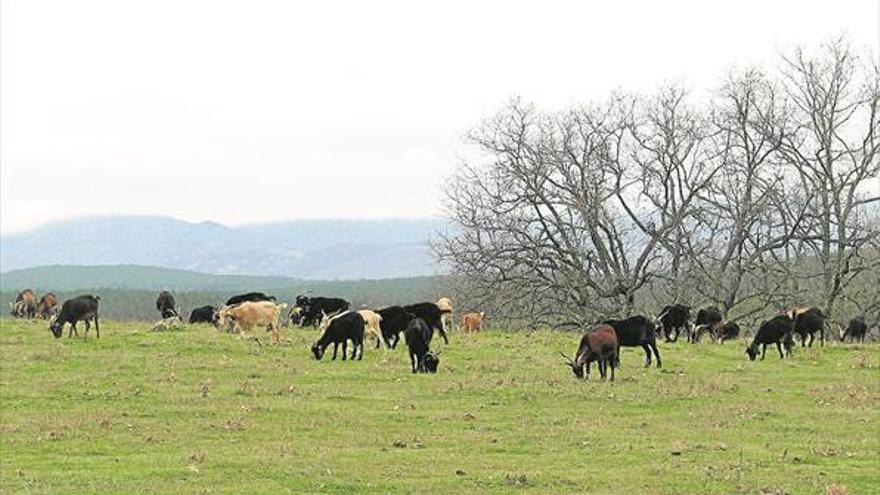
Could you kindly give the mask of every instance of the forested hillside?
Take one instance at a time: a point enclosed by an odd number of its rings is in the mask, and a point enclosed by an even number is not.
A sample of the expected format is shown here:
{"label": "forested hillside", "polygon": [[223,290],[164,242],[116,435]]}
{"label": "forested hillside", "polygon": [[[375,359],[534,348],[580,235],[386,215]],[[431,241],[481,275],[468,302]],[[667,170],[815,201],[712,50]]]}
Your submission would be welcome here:
{"label": "forested hillside", "polygon": [[175,295],[178,305],[186,316],[193,307],[208,304],[215,305],[224,301],[232,295],[249,291],[264,291],[277,297],[279,301],[291,302],[296,295],[307,291],[313,295],[330,295],[347,299],[355,306],[375,307],[401,303],[435,300],[444,292],[445,277],[418,277],[376,280],[328,281],[305,281],[282,277],[215,275],[153,267],[127,265],[94,267],[68,266],[46,267],[14,271],[0,275],[0,299],[5,317],[9,315],[7,309],[19,290],[32,287],[39,295],[52,290],[62,299],[84,293],[93,293],[101,296],[101,315],[105,318],[129,320],[151,320],[157,317],[154,303],[157,291],[168,289]]}

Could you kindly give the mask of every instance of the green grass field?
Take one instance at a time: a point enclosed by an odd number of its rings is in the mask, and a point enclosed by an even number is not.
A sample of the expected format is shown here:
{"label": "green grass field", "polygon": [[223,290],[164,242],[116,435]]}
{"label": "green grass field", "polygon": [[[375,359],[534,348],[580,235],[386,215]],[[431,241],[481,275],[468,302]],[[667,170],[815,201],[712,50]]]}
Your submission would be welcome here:
{"label": "green grass field", "polygon": [[572,355],[579,336],[557,332],[456,334],[444,349],[438,375],[410,375],[405,350],[378,351],[368,347],[363,362],[314,361],[307,348],[316,335],[312,330],[284,329],[282,347],[263,346],[198,325],[179,332],[151,333],[148,324],[104,322],[101,339],[53,339],[43,323],[3,320],[0,324],[0,493],[269,493],[580,493],[639,494],[724,493],[857,494],[880,493],[880,346],[831,344],[822,349],[797,350],[793,359],[780,361],[774,349],[763,362],[749,362],[743,352],[745,343],[661,344],[664,368],[643,369],[641,349],[624,349],[616,383],[588,382],[577,382],[561,364],[560,349]]}

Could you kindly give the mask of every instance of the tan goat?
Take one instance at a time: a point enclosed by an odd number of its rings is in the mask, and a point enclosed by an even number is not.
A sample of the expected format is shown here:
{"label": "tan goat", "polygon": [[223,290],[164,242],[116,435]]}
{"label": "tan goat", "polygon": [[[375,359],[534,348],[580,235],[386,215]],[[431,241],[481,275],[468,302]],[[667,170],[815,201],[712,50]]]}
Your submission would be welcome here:
{"label": "tan goat", "polygon": [[221,328],[229,326],[236,327],[243,333],[251,331],[255,327],[264,325],[271,334],[271,342],[280,343],[280,336],[278,330],[278,320],[282,309],[286,308],[287,304],[277,304],[271,301],[259,301],[257,302],[246,302],[232,306],[224,306],[218,312],[218,323]]}
{"label": "tan goat", "polygon": [[477,332],[482,330],[482,326],[484,314],[484,312],[480,312],[478,313],[468,313],[464,315],[462,321],[462,325],[463,331],[467,333],[472,332]]}

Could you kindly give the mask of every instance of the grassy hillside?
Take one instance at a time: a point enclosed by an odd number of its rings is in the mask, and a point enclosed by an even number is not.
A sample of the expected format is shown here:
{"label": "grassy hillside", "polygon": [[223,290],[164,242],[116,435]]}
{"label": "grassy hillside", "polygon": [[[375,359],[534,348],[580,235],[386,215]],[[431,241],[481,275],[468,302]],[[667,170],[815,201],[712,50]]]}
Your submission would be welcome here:
{"label": "grassy hillside", "polygon": [[573,351],[578,336],[553,332],[456,334],[444,349],[438,375],[410,375],[405,352],[367,349],[363,362],[314,362],[307,349],[316,334],[305,330],[285,330],[281,347],[263,346],[198,325],[179,332],[151,333],[144,324],[105,323],[101,339],[52,339],[39,323],[0,321],[0,493],[570,493],[798,493],[874,493],[880,481],[880,439],[876,427],[880,418],[880,346],[837,345],[798,351],[792,359],[782,361],[769,352],[766,362],[748,362],[741,342],[718,345],[662,344],[664,369],[642,369],[642,350],[624,349],[617,383],[576,382],[560,364],[557,350]]}

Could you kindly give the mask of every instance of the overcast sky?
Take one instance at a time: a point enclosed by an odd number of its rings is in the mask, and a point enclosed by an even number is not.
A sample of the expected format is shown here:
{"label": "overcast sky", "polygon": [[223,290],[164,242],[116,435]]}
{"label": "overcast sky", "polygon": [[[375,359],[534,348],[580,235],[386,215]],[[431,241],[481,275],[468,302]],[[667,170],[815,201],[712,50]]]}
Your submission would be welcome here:
{"label": "overcast sky", "polygon": [[415,2],[126,1],[122,2],[3,0],[0,48],[0,231],[11,234],[53,220],[95,214],[162,214],[193,221],[210,220],[231,224],[307,218],[419,217],[438,214],[440,203],[439,185],[467,152],[461,135],[515,94],[549,108],[604,97],[613,89],[648,90],[665,81],[683,81],[696,92],[714,85],[731,67],[770,62],[783,50],[797,44],[813,44],[846,33],[854,45],[880,52],[880,11],[877,0],[680,2]]}

